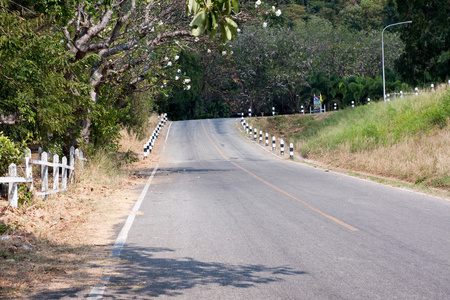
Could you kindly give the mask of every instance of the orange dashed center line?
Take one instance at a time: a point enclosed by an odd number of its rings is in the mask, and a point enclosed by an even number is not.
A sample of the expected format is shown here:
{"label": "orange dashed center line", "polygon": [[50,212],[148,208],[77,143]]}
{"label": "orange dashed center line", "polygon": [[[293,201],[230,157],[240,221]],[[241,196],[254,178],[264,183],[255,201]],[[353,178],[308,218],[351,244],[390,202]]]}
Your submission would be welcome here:
{"label": "orange dashed center line", "polygon": [[315,212],[340,225],[352,231],[358,231],[358,229],[332,216],[324,212],[308,203],[303,201],[296,197],[277,187],[244,168],[231,160],[223,154],[217,146],[212,140],[208,134],[202,120],[202,125],[205,133],[207,137],[212,144],[223,158],[238,168],[252,176],[256,179],[286,196],[298,202],[307,207]]}

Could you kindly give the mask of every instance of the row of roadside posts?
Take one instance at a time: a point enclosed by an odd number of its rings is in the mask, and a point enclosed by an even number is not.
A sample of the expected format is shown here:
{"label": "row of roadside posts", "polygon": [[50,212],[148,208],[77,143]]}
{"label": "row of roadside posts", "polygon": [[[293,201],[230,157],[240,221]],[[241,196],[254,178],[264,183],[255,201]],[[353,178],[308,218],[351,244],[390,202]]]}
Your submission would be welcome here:
{"label": "row of roadside posts", "polygon": [[[393,101],[394,100],[398,97],[402,98],[406,95],[415,95],[415,96],[419,95],[419,89],[416,87],[413,92],[405,92],[401,91],[397,93],[395,92],[390,93],[386,94],[386,100],[384,101],[390,101],[392,97]],[[305,108],[302,104],[300,107],[300,111],[301,115],[306,113]],[[335,111],[338,110],[338,106],[336,102],[333,103],[333,108]],[[431,91],[435,91],[435,85],[431,83],[430,89],[431,87]],[[353,108],[356,106],[355,101],[351,101],[351,107]],[[275,107],[272,107],[272,116],[275,116]],[[368,98],[366,104],[370,105],[372,99]],[[248,116],[251,117],[251,109],[249,109],[249,113]],[[450,80],[448,80],[448,84],[450,87]],[[311,114],[311,107],[309,107],[310,111]],[[243,119],[243,115],[241,121],[241,123]]]}
{"label": "row of roadside posts", "polygon": [[[263,132],[260,130],[258,134],[258,130],[247,123],[246,122],[243,116],[241,118],[241,124],[244,131],[248,134],[249,138],[255,140],[253,141],[257,141],[259,136],[259,143],[262,144],[263,142]],[[285,152],[285,144],[283,139],[280,139],[280,154],[284,156]],[[289,146],[290,159],[294,160],[294,156],[293,143],[290,143]],[[276,151],[276,137],[272,135],[272,151]],[[269,148],[269,134],[265,132],[265,146]]]}
{"label": "row of roadside posts", "polygon": [[155,143],[162,129],[166,123],[167,121],[167,115],[166,113],[159,116],[160,121],[157,126],[154,130],[151,136],[148,141],[144,144],[143,148],[144,156],[144,160],[152,151]]}

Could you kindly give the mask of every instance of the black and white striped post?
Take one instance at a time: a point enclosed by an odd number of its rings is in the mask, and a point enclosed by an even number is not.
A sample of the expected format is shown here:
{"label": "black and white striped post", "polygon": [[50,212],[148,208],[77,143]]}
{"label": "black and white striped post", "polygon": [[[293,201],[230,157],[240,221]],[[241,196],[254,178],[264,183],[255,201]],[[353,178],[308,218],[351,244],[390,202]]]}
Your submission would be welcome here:
{"label": "black and white striped post", "polygon": [[252,130],[252,125],[250,125],[249,130],[249,137],[251,140],[252,136],[253,130],[252,132],[253,128]]}
{"label": "black and white striped post", "polygon": [[304,107],[305,106],[301,105],[301,113],[304,114]]}
{"label": "black and white striped post", "polygon": [[337,103],[334,103],[334,109],[336,112],[337,108]]}
{"label": "black and white striped post", "polygon": [[156,137],[155,130],[151,137],[144,146],[143,148],[144,152],[144,159],[150,154],[153,148],[154,142],[156,139]]}
{"label": "black and white striped post", "polygon": [[258,132],[257,134],[257,130],[258,129],[254,128],[254,141],[257,141],[257,136]]}
{"label": "black and white striped post", "polygon": [[144,144],[143,150],[144,154],[144,160],[148,155],[149,147],[149,143],[147,142],[148,143]]}
{"label": "black and white striped post", "polygon": [[281,155],[284,155],[284,141],[282,138],[280,141],[280,151]]}
{"label": "black and white striped post", "polygon": [[158,115],[159,122],[157,126],[154,130],[151,136],[148,141],[144,144],[143,149],[144,155],[144,159],[151,153],[154,146],[155,142],[161,131],[163,127],[166,123],[168,119],[166,113],[159,116]]}
{"label": "black and white striped post", "polygon": [[269,135],[267,132],[265,135],[265,146],[269,146]]}
{"label": "black and white striped post", "polygon": [[249,131],[249,126],[250,125],[246,124],[246,130],[245,128],[247,135]]}
{"label": "black and white striped post", "polygon": [[293,144],[294,143],[290,143],[290,159],[294,159]]}
{"label": "black and white striped post", "polygon": [[276,149],[276,140],[275,136],[272,136],[272,151],[275,151]]}
{"label": "black and white striped post", "polygon": [[259,135],[259,143],[261,144],[263,139],[262,136],[262,130],[260,130]]}
{"label": "black and white striped post", "polygon": [[275,116],[275,107],[272,107],[272,116]]}

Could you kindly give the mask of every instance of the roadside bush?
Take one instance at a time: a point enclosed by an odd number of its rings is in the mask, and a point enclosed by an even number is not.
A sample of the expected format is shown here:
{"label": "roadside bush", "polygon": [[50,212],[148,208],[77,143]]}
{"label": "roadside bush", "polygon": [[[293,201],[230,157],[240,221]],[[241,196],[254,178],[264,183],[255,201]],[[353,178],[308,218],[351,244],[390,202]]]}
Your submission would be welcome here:
{"label": "roadside bush", "polygon": [[8,139],[8,137],[4,136],[2,131],[1,133],[0,131],[0,176],[4,175],[8,172],[8,168],[11,163],[19,164],[17,163],[19,163],[22,156],[22,153],[19,147],[13,142]]}

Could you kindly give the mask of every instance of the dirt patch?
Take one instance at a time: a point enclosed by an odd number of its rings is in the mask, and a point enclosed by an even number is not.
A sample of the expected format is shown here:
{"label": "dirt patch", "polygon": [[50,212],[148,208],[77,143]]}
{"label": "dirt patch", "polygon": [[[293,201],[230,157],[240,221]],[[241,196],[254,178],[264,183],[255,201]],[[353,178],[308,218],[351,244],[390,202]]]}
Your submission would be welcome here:
{"label": "dirt patch", "polygon": [[157,163],[167,129],[166,125],[156,143],[153,153],[145,160],[136,153],[140,160],[126,167],[128,175],[119,182],[110,185],[81,182],[75,183],[66,193],[51,197],[47,200],[36,198],[32,204],[25,204],[16,209],[9,207],[6,199],[0,199],[0,299],[33,299],[60,298],[70,295],[84,296],[91,288],[100,283],[108,266],[118,264],[111,256],[112,245],[148,178],[142,171],[152,169]]}

